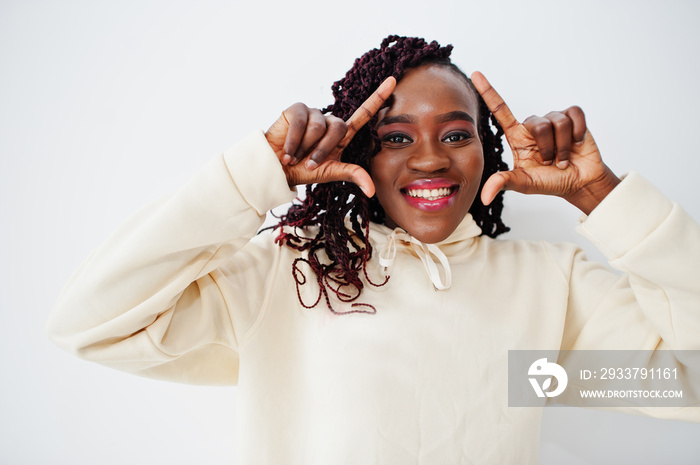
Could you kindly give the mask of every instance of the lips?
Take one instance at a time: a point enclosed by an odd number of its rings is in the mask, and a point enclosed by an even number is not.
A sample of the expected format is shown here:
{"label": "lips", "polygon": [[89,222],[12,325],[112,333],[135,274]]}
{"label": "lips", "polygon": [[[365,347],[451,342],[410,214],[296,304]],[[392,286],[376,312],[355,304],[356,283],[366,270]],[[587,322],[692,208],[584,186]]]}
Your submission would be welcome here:
{"label": "lips", "polygon": [[459,189],[459,185],[445,179],[421,179],[411,183],[401,189],[404,199],[412,206],[424,211],[438,211],[447,208],[453,204],[456,197],[456,193]]}

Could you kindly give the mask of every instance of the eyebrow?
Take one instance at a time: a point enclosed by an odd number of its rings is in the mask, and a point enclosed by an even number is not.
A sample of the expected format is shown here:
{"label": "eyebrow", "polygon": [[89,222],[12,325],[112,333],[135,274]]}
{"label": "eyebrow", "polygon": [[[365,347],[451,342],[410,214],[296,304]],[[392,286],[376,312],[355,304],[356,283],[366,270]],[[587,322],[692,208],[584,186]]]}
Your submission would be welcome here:
{"label": "eyebrow", "polygon": [[376,127],[379,128],[386,125],[398,123],[411,124],[417,124],[417,118],[414,116],[406,114],[399,114],[401,115],[390,116],[386,117],[379,121]]}
{"label": "eyebrow", "polygon": [[476,123],[473,117],[467,113],[463,111],[453,111],[436,117],[436,120],[440,123],[449,122],[447,121],[464,120],[476,125]]}
{"label": "eyebrow", "polygon": [[[443,123],[458,120],[464,120],[476,125],[476,123],[473,117],[464,111],[454,111],[436,116],[436,121],[439,123]],[[396,123],[413,124],[417,124],[417,119],[415,116],[406,114],[399,114],[401,115],[387,116],[377,123],[377,129],[383,126]]]}

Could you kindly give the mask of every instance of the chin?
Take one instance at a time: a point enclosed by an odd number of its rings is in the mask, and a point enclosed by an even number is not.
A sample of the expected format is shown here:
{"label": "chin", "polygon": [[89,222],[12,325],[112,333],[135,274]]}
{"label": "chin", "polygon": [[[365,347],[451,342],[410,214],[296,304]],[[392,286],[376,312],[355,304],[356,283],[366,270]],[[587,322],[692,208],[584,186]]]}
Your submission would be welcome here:
{"label": "chin", "polygon": [[434,223],[429,224],[415,224],[408,228],[403,228],[412,236],[422,242],[428,244],[432,244],[440,242],[448,238],[456,229],[459,223],[452,225],[437,225]]}

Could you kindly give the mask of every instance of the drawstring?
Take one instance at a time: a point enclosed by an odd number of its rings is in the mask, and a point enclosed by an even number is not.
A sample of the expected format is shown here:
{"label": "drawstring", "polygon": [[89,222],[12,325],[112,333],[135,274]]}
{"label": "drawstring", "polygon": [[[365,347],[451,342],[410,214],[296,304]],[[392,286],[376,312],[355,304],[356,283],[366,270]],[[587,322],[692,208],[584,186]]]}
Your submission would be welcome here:
{"label": "drawstring", "polygon": [[[433,285],[438,290],[447,290],[451,285],[451,270],[446,255],[434,244],[425,244],[414,238],[405,232],[399,229],[395,229],[391,234],[387,236],[387,242],[383,247],[379,254],[379,264],[385,268],[390,268],[394,263],[396,256],[396,241],[400,241],[410,244],[422,262]],[[430,254],[438,258],[442,266],[445,277],[444,283],[440,276],[440,272],[436,264]]]}

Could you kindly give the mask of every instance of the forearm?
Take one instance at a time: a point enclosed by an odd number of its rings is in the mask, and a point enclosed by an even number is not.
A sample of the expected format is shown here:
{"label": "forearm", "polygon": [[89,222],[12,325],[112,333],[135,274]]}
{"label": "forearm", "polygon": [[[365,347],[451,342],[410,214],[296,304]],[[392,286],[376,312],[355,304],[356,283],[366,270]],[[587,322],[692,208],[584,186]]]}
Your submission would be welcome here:
{"label": "forearm", "polygon": [[[292,199],[295,193],[288,190],[281,171],[274,173],[263,163],[249,157],[275,156],[259,152],[267,147],[261,133],[244,141],[222,155],[216,157],[170,198],[149,206],[124,223],[78,270],[64,289],[49,320],[48,331],[53,341],[72,352],[102,360],[112,358],[110,346],[119,344],[126,338],[142,338],[145,345],[151,340],[156,347],[162,336],[171,329],[174,309],[187,310],[179,300],[184,299],[189,307],[196,306],[206,297],[211,324],[221,327],[221,333],[209,333],[205,337],[228,345],[234,336],[229,328],[214,323],[231,319],[210,273],[216,269],[220,260],[228,260],[254,236],[264,219],[267,210]],[[144,358],[164,356],[156,348],[142,347],[131,347]],[[199,328],[204,335],[209,329]]]}
{"label": "forearm", "polygon": [[[700,261],[700,226],[679,206],[662,195],[655,187],[635,173],[631,173],[578,228],[579,232],[593,242],[609,260],[612,266],[626,273],[628,284],[612,293],[615,298],[607,300],[598,310],[602,325],[612,323],[611,315],[631,305],[641,311],[640,315],[653,326],[665,343],[676,349],[697,349],[700,332],[700,282],[697,278],[697,268]],[[581,293],[581,305],[587,303],[600,286],[594,286],[590,291]],[[616,332],[626,332],[633,328],[621,327]],[[580,277],[580,282],[589,282],[588,275]],[[627,285],[632,294],[626,294]]]}

